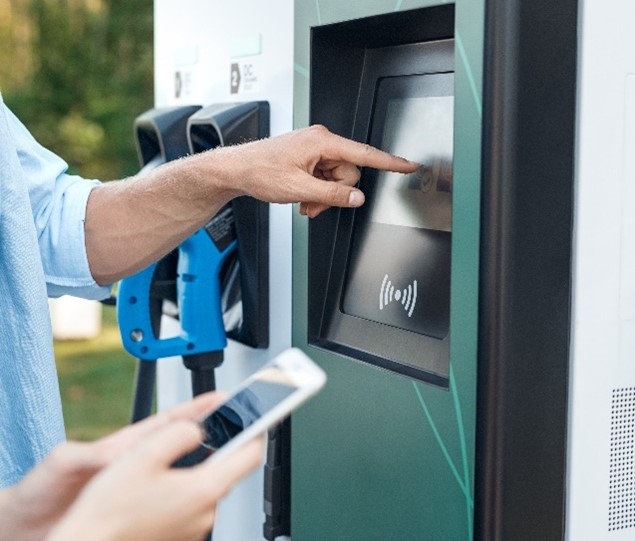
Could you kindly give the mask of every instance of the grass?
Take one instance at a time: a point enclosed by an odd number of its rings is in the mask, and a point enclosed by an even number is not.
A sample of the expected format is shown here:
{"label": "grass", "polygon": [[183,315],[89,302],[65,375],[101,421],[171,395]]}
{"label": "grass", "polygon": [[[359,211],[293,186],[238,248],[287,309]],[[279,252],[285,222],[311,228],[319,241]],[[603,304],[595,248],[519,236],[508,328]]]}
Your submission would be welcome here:
{"label": "grass", "polygon": [[134,359],[123,350],[116,321],[115,308],[103,306],[102,332],[97,338],[89,340],[67,341],[56,341],[55,350],[67,435],[69,439],[86,441],[93,440],[112,432],[129,423],[135,365]]}

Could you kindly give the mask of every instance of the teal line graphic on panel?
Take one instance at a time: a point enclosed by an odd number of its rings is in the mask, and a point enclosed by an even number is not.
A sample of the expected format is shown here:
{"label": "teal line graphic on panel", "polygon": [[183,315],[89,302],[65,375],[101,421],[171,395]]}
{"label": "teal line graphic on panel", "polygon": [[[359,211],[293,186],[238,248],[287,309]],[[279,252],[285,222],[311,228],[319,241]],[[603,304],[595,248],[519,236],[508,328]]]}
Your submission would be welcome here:
{"label": "teal line graphic on panel", "polygon": [[472,70],[459,32],[457,29],[455,39],[458,52],[462,62],[465,68],[479,117],[482,118],[482,106],[481,97],[475,81],[474,75]]}
{"label": "teal line graphic on panel", "polygon": [[296,63],[295,65],[294,63],[294,71],[301,76],[307,79],[311,78],[310,77],[310,74],[308,69]]}
{"label": "teal line graphic on panel", "polygon": [[[452,366],[451,364],[450,369],[450,389],[453,399],[456,416],[459,435],[464,478],[464,482],[469,494],[471,494],[471,488],[467,450],[465,433],[463,419],[463,414],[460,403],[460,399],[456,384]],[[468,539],[472,540],[473,520],[472,512],[473,510],[473,503],[471,498],[466,501],[466,506],[468,530]]]}
{"label": "teal line graphic on panel", "polygon": [[412,385],[417,395],[420,404],[424,412],[432,430],[442,452],[456,480],[465,496],[470,507],[473,507],[473,499],[468,487],[464,483],[452,459],[431,415],[419,388],[416,382],[412,381]]}
{"label": "teal line graphic on panel", "polygon": [[[323,25],[334,25],[368,17],[385,16],[409,24],[410,17],[426,17],[425,9],[442,15],[448,29],[454,21],[455,73],[455,114],[458,119],[454,151],[455,191],[453,202],[456,228],[452,236],[452,311],[450,327],[462,332],[452,333],[448,388],[442,389],[420,382],[408,380],[347,359],[335,353],[309,345],[308,315],[313,308],[308,294],[309,262],[309,224],[296,214],[293,218],[293,314],[292,343],[308,352],[329,374],[330,384],[319,397],[296,415],[292,440],[292,501],[292,527],[297,541],[319,541],[327,539],[354,541],[474,541],[475,480],[474,476],[477,339],[480,174],[484,19],[485,0],[294,0],[294,128],[309,125],[311,28]],[[338,115],[337,101],[329,114]],[[321,60],[338,65],[338,58]],[[342,116],[352,112],[342,108]],[[328,83],[322,91],[331,92]],[[324,119],[318,114],[313,122]]]}

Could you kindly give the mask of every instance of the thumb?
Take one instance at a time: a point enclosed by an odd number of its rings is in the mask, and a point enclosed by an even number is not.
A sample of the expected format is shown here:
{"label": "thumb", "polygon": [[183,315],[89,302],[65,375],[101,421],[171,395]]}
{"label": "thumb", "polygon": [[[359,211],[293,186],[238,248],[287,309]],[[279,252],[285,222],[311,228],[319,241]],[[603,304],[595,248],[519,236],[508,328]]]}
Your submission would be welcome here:
{"label": "thumb", "polygon": [[299,194],[298,201],[305,203],[314,203],[328,207],[359,207],[364,203],[365,197],[362,191],[358,189],[336,181],[321,180],[309,174],[305,174],[305,189]]}

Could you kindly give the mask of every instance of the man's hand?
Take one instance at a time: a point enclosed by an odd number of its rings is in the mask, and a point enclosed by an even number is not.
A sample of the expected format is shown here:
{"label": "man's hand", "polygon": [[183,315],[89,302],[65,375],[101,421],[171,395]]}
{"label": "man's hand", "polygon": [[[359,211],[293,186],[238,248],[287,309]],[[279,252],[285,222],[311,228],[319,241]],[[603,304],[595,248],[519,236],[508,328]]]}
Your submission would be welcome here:
{"label": "man's hand", "polygon": [[220,167],[217,171],[223,185],[228,189],[233,189],[232,195],[249,195],[261,200],[276,203],[300,203],[300,213],[313,217],[330,207],[360,207],[364,202],[364,194],[353,186],[359,181],[360,175],[359,167],[370,167],[404,173],[413,173],[419,166],[402,158],[393,156],[369,145],[361,144],[333,134],[322,126],[314,126],[277,137],[242,145],[214,150],[200,156],[200,160],[208,160],[212,167]]}
{"label": "man's hand", "polygon": [[209,394],[125,428],[105,438],[92,443],[69,442],[60,445],[38,466],[31,471],[20,483],[3,492],[0,505],[0,539],[13,539],[23,541],[40,541],[46,537],[51,529],[68,510],[85,486],[96,475],[145,439],[175,422],[195,419],[222,402],[222,394]]}
{"label": "man's hand", "polygon": [[360,176],[358,167],[371,167],[412,174],[417,168],[416,164],[366,145],[337,136],[321,126],[314,126],[280,136],[240,145],[215,149],[166,164],[144,175],[124,181],[107,183],[93,190],[88,202],[85,224],[87,256],[93,277],[99,284],[108,284],[139,271],[167,253],[200,228],[221,208],[234,197],[246,195],[271,203],[300,203],[300,212],[313,218],[329,207],[358,207],[365,201],[362,192],[354,187]]}

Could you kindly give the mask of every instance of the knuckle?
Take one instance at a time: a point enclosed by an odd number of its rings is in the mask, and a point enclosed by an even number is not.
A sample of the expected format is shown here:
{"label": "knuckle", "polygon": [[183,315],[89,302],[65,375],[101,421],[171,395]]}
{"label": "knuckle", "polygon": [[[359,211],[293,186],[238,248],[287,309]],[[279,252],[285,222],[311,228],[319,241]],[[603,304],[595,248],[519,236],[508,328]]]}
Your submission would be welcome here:
{"label": "knuckle", "polygon": [[47,460],[54,466],[62,463],[66,461],[66,457],[68,453],[68,447],[73,443],[65,442],[55,447],[49,454]]}
{"label": "knuckle", "polygon": [[344,163],[335,168],[332,176],[348,185],[352,185],[358,181],[361,175],[361,173],[358,167],[351,163]]}
{"label": "knuckle", "polygon": [[307,133],[311,138],[320,139],[324,139],[330,136],[330,131],[323,125],[319,124],[315,124],[307,128]]}
{"label": "knuckle", "polygon": [[57,472],[64,472],[72,469],[75,463],[76,452],[79,448],[80,444],[73,442],[64,442],[53,449],[53,450],[49,455],[47,461],[52,469]]}
{"label": "knuckle", "polygon": [[363,145],[363,147],[364,153],[368,155],[374,153],[375,149],[374,147],[367,143]]}
{"label": "knuckle", "polygon": [[320,124],[316,124],[312,126],[308,129],[318,134],[325,134],[330,133],[329,131],[324,125]]}
{"label": "knuckle", "polygon": [[201,429],[196,422],[192,421],[183,419],[178,420],[173,422],[173,430],[178,433],[182,435],[182,437],[190,439],[194,439],[202,436]]}
{"label": "knuckle", "polygon": [[345,201],[346,195],[340,188],[340,186],[335,183],[328,183],[326,194],[327,194],[327,201],[340,204]]}

